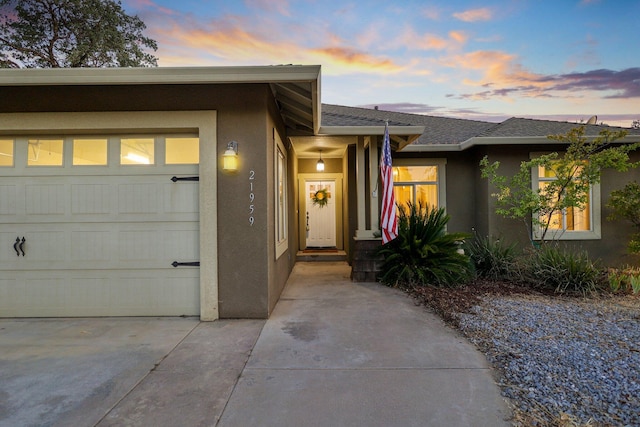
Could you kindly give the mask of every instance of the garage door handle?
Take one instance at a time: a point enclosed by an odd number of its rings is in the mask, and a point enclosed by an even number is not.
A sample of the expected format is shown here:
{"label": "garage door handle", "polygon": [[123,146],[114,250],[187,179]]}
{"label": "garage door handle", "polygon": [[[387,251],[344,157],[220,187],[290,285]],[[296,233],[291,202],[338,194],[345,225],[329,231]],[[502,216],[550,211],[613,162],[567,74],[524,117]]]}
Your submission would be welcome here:
{"label": "garage door handle", "polygon": [[199,176],[185,177],[181,177],[173,176],[171,179],[174,183],[178,181],[199,181]]}
{"label": "garage door handle", "polygon": [[19,237],[17,237],[13,247],[16,252],[17,256],[20,256],[20,252],[21,252],[23,257],[25,255],[24,246],[26,240],[24,236],[21,241]]}
{"label": "garage door handle", "polygon": [[200,266],[200,262],[184,262],[182,263],[175,261],[171,264],[173,267],[186,266],[195,266],[199,267]]}

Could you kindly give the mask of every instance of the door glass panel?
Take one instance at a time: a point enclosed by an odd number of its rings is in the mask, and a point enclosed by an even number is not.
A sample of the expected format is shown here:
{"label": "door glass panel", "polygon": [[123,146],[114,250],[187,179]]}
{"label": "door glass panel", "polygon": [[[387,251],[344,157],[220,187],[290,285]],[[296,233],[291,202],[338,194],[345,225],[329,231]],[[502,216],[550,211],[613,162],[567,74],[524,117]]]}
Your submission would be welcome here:
{"label": "door glass panel", "polygon": [[121,165],[147,165],[154,164],[155,161],[154,156],[154,138],[123,138],[121,141]]}
{"label": "door glass panel", "polygon": [[105,139],[73,139],[73,165],[107,165],[108,147],[108,141]]}
{"label": "door glass panel", "polygon": [[173,137],[165,139],[166,147],[166,151],[165,164],[199,164],[199,138],[193,137]]}
{"label": "door glass panel", "polygon": [[42,139],[29,139],[27,144],[28,154],[28,159],[27,164],[30,166],[63,166],[63,148],[64,144],[63,140],[59,139],[44,140]]}
{"label": "door glass panel", "polygon": [[14,150],[14,140],[6,140],[0,139],[0,166],[13,166]]}

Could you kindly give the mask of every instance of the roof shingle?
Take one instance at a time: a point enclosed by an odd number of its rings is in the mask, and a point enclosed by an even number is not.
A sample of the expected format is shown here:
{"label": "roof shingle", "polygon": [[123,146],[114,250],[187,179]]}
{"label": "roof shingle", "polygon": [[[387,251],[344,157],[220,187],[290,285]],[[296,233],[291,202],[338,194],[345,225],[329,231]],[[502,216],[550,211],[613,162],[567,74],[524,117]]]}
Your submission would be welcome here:
{"label": "roof shingle", "polygon": [[411,145],[456,144],[460,144],[474,137],[545,137],[549,135],[564,134],[577,126],[585,126],[585,135],[596,136],[604,129],[617,130],[625,130],[631,135],[640,135],[640,129],[623,128],[604,125],[589,125],[576,123],[520,118],[513,117],[500,123],[433,116],[336,105],[328,104],[322,104],[322,111],[321,120],[323,126],[378,126],[387,121],[394,126],[424,126],[426,131]]}

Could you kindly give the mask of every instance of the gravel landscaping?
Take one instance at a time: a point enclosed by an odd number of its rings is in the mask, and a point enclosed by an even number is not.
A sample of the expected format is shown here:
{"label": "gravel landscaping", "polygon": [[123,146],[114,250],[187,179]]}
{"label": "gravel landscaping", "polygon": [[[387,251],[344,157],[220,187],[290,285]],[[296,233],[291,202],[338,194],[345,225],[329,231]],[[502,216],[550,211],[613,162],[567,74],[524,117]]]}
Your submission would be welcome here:
{"label": "gravel landscaping", "polygon": [[497,380],[503,394],[514,406],[514,426],[640,426],[640,299],[636,296],[605,296],[598,298],[570,298],[539,294],[510,285],[481,283],[457,289],[420,288],[411,292],[422,303],[431,307],[459,330],[484,353],[500,374]]}

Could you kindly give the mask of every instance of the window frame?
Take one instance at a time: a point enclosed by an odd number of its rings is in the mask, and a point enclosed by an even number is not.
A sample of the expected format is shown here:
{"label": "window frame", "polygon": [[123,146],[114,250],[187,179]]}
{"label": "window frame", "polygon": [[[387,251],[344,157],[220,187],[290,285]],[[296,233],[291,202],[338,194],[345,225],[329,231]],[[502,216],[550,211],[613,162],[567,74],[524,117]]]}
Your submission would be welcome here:
{"label": "window frame", "polygon": [[[601,194],[600,183],[591,184],[589,196],[589,216],[590,230],[566,230],[566,211],[561,211],[562,219],[562,229],[548,229],[543,241],[560,240],[601,240]],[[545,182],[553,181],[554,178],[545,177],[541,179],[539,175],[539,167],[532,167],[531,174],[531,185],[534,192],[538,190],[541,182]],[[533,240],[541,240],[542,231],[540,226],[534,223],[532,217],[532,234]],[[530,157],[535,158],[546,153],[531,153]]]}
{"label": "window frame", "polygon": [[[274,129],[274,212],[274,230],[275,260],[279,259],[288,249],[289,234],[288,229],[288,161],[287,152],[283,143],[279,135]],[[283,188],[282,194],[278,189]]]}
{"label": "window frame", "polygon": [[[437,207],[446,209],[446,170],[447,158],[404,158],[394,159],[392,167],[403,167],[420,166],[422,167],[437,166],[437,181],[435,182],[437,189],[438,204]],[[423,184],[433,184],[433,181],[394,181],[394,186],[411,185],[413,186]]]}

